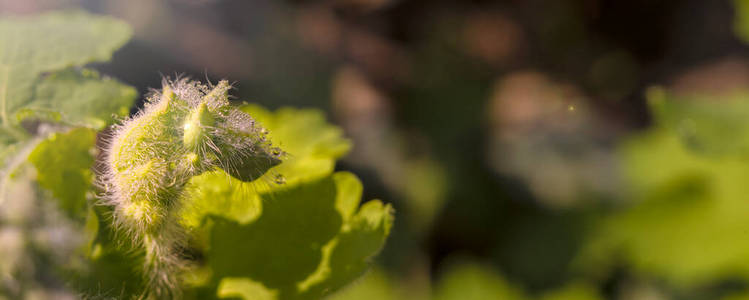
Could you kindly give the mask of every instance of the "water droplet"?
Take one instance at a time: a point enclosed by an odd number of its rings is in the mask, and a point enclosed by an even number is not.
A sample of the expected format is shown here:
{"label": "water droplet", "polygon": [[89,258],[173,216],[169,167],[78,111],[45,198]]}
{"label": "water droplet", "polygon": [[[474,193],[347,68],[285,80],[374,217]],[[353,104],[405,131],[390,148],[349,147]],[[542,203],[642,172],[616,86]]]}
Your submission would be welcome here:
{"label": "water droplet", "polygon": [[280,174],[277,174],[274,179],[274,182],[277,184],[281,185],[286,183],[286,180],[284,176]]}

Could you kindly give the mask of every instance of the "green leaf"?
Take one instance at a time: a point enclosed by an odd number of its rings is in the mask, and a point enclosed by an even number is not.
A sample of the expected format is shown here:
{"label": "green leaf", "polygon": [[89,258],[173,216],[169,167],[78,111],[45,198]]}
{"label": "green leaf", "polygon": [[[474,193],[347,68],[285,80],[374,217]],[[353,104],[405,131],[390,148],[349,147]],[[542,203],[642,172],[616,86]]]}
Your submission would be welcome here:
{"label": "green leaf", "polygon": [[474,300],[493,299],[516,300],[528,299],[524,292],[516,287],[507,282],[504,278],[490,269],[477,264],[464,262],[450,267],[441,280],[435,293],[435,299],[440,300]]}
{"label": "green leaf", "polygon": [[[413,289],[413,286],[405,286],[405,284],[398,286],[394,285],[399,282],[389,278],[385,272],[376,268],[372,269],[359,280],[350,286],[330,296],[328,300],[351,300],[355,299],[364,300],[390,300],[401,299],[398,287],[403,288],[408,288]],[[415,299],[426,299],[426,297],[418,297]],[[408,296],[413,296],[413,293],[409,293]],[[412,292],[412,290],[407,291]]]}
{"label": "green leaf", "polygon": [[[266,295],[276,295],[275,299],[318,299],[348,283],[362,274],[369,265],[371,257],[381,249],[392,223],[391,208],[378,201],[371,201],[356,210],[361,194],[361,183],[350,173],[337,173],[333,175],[259,195],[261,200],[246,206],[261,206],[257,210],[262,212],[254,220],[248,221],[230,212],[217,211],[204,226],[209,226],[205,259],[219,285],[218,295],[239,295],[244,293],[230,291],[253,290],[263,287]],[[254,201],[251,197],[234,201]],[[224,176],[224,182],[232,179]],[[238,181],[226,184],[239,184]],[[249,286],[241,287],[243,282]]]}
{"label": "green leaf", "polygon": [[[392,223],[392,208],[377,200],[370,201],[361,206],[357,212],[353,209],[346,210],[346,208],[355,208],[356,204],[361,196],[361,185],[353,174],[346,173],[336,173],[333,177],[338,188],[338,198],[336,206],[345,220],[336,238],[323,247],[323,256],[321,262],[316,271],[298,286],[307,299],[317,299],[343,287],[363,274],[371,264],[371,258],[379,252],[389,234]],[[351,199],[358,199],[352,203]]]}
{"label": "green leaf", "polygon": [[544,294],[538,299],[542,300],[599,300],[604,299],[594,288],[586,284],[582,283],[571,283],[557,290],[552,291]]}
{"label": "green leaf", "polygon": [[80,71],[69,69],[45,77],[36,85],[33,99],[22,109],[16,114],[18,120],[26,118],[30,115],[42,119],[57,121],[62,121],[69,124],[85,126],[100,129],[112,122],[112,116],[116,115],[122,117],[127,115],[137,96],[135,89],[110,78],[101,78],[97,72],[85,69]]}
{"label": "green leaf", "polygon": [[220,298],[235,298],[259,300],[270,300],[277,299],[278,295],[278,292],[274,290],[269,290],[261,284],[245,278],[224,278],[219,285],[217,295]]}
{"label": "green leaf", "polygon": [[745,0],[735,0],[733,1],[735,8],[734,31],[737,36],[746,43],[749,42],[749,1]]}
{"label": "green leaf", "polygon": [[[749,240],[736,237],[745,236],[749,221],[745,213],[749,208],[749,203],[745,199],[749,192],[747,163],[743,149],[744,137],[749,135],[748,119],[738,120],[736,109],[749,106],[749,98],[741,98],[742,103],[714,101],[709,104],[713,107],[698,113],[692,102],[668,102],[669,119],[695,118],[695,124],[706,124],[715,121],[714,127],[697,135],[704,149],[720,149],[721,156],[711,155],[717,152],[696,151],[689,143],[684,143],[683,134],[670,122],[659,122],[660,126],[633,138],[621,146],[619,156],[632,201],[627,205],[603,217],[594,234],[578,257],[578,265],[594,273],[607,273],[614,265],[623,263],[632,267],[634,273],[644,277],[662,278],[673,285],[683,287],[705,285],[720,279],[734,277],[749,278]],[[721,141],[727,135],[712,129],[720,127],[721,118],[731,128],[734,141]]]}
{"label": "green leaf", "polygon": [[37,168],[37,181],[39,185],[51,191],[53,196],[59,201],[59,205],[69,216],[83,219],[87,213],[87,203],[86,194],[90,193],[93,176],[92,167],[94,160],[93,154],[96,135],[94,130],[86,128],[77,128],[65,133],[53,133],[47,139],[43,141],[30,153],[28,160]]}
{"label": "green leaf", "polygon": [[[333,171],[336,160],[346,154],[351,146],[351,142],[342,137],[342,130],[327,123],[322,111],[307,109],[281,108],[277,112],[272,113],[257,105],[245,105],[240,108],[251,115],[270,132],[269,137],[272,142],[289,154],[282,164],[273,168],[261,178],[260,182],[273,182],[276,175],[282,175],[285,179],[286,185],[293,185],[299,182],[328,175]],[[259,191],[272,190],[272,186],[258,186]]]}
{"label": "green leaf", "polygon": [[197,228],[201,226],[207,216],[212,215],[221,215],[244,224],[256,219],[261,214],[261,200],[259,195],[251,184],[246,183],[234,178],[222,171],[215,171],[191,178],[189,189],[190,198],[180,214],[182,225],[188,228]]}
{"label": "green leaf", "polygon": [[[5,127],[17,122],[13,117],[18,111],[28,107],[32,100],[32,92],[40,74],[64,69],[73,66],[80,66],[92,62],[109,60],[113,52],[124,44],[131,37],[131,30],[125,23],[106,17],[96,16],[83,12],[54,12],[31,17],[7,17],[0,20],[0,120]],[[76,111],[64,111],[60,113],[75,115]],[[51,102],[34,102],[38,105]]]}
{"label": "green leaf", "polygon": [[650,88],[647,94],[651,110],[658,124],[677,134],[689,149],[708,155],[720,155],[742,153],[749,153],[749,122],[745,121],[749,118],[749,93],[742,91],[718,97],[708,95],[676,96],[661,88]]}

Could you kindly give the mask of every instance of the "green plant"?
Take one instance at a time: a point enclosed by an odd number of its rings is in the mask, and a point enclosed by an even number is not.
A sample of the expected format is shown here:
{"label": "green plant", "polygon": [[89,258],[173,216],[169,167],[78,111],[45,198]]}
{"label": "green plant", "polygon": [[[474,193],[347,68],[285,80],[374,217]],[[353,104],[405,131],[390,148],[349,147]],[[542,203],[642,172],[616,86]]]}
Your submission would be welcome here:
{"label": "green plant", "polygon": [[642,278],[656,278],[671,288],[685,290],[690,293],[729,278],[749,278],[749,263],[744,259],[749,253],[749,242],[736,236],[743,236],[749,223],[743,214],[749,207],[745,201],[747,173],[746,155],[749,148],[749,124],[746,120],[749,106],[749,95],[744,89],[722,95],[704,94],[680,95],[664,88],[655,87],[648,90],[649,107],[654,117],[654,126],[625,140],[617,151],[624,181],[627,188],[627,201],[603,214],[597,221],[597,226],[578,255],[576,266],[599,278],[606,276],[618,265],[627,265],[633,274]]}
{"label": "green plant", "polygon": [[134,89],[81,67],[90,62],[107,60],[130,37],[130,29],[119,21],[80,12],[50,13],[34,17],[0,19],[0,118],[0,243],[6,245],[0,251],[0,294],[10,298],[72,296],[95,298],[186,298],[317,299],[336,291],[362,274],[385,241],[392,223],[392,209],[379,201],[370,201],[359,207],[362,185],[352,173],[334,172],[335,161],[347,152],[351,144],[318,111],[283,108],[273,112],[252,104],[232,105],[228,99],[229,83],[223,80],[211,87],[185,78],[165,82],[162,90],[151,94],[144,110],[109,129],[113,114],[124,118],[136,97]]}

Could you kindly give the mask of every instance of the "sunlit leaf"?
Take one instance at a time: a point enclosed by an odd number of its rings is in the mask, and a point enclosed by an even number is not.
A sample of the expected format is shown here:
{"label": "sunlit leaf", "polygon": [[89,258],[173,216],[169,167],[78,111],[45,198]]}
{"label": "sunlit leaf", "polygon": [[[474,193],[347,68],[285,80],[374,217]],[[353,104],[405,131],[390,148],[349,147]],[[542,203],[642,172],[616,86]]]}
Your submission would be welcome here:
{"label": "sunlit leaf", "polygon": [[[64,13],[54,12],[37,16],[27,17],[8,17],[0,19],[0,120],[5,127],[17,122],[13,117],[15,113],[31,104],[34,85],[39,79],[39,75],[45,72],[57,71],[72,66],[80,66],[91,62],[108,60],[114,51],[120,47],[130,38],[131,30],[125,23],[106,17],[95,16],[82,12],[72,12]],[[36,109],[43,108],[42,103],[53,103],[46,101],[35,101]],[[64,105],[60,107],[45,107],[50,109],[55,108],[73,108],[77,107]],[[62,111],[75,116],[75,111]],[[68,99],[68,101],[81,101],[76,99]]]}
{"label": "sunlit leaf", "polygon": [[127,115],[137,95],[135,89],[110,78],[102,78],[97,72],[85,69],[80,71],[68,70],[52,74],[43,78],[35,88],[34,97],[24,108],[17,113],[16,118],[22,119],[33,117],[45,120],[62,121],[69,124],[86,126],[99,129],[113,122],[113,116],[122,117]]}
{"label": "sunlit leaf", "polygon": [[[399,287],[405,287],[402,285],[397,285],[397,282],[388,277],[384,271],[375,268],[350,286],[335,294],[328,298],[330,300],[351,300],[355,299],[368,300],[393,300],[400,299],[396,290]],[[408,288],[414,288],[409,286]]]}
{"label": "sunlit leaf", "polygon": [[[270,132],[269,137],[275,145],[279,145],[289,155],[282,164],[272,169],[259,181],[274,181],[274,176],[279,175],[283,176],[287,186],[313,178],[324,176],[331,173],[335,165],[335,161],[349,151],[351,144],[347,139],[343,138],[341,129],[327,123],[322,112],[317,110],[305,110],[290,108],[282,108],[272,113],[259,106],[253,105],[245,105],[241,109],[251,115]],[[265,189],[261,185],[259,189]]]}
{"label": "sunlit leaf", "polygon": [[94,130],[86,128],[78,128],[65,133],[54,133],[41,143],[30,153],[28,159],[37,169],[37,181],[39,185],[51,191],[53,195],[59,203],[60,208],[71,216],[83,218],[87,211],[86,193],[90,193],[93,176],[92,167],[94,160],[93,154],[96,135]]}
{"label": "sunlit leaf", "polygon": [[[368,268],[371,259],[381,248],[392,224],[391,207],[378,201],[370,201],[357,210],[361,192],[361,185],[353,175],[346,173],[337,173],[332,175],[259,195],[261,200],[253,204],[261,206],[259,215],[248,222],[242,214],[237,215],[229,211],[216,211],[206,226],[210,226],[207,251],[204,255],[215,279],[231,278],[231,290],[240,291],[266,287],[268,295],[277,295],[276,299],[289,299],[293,298],[316,299],[333,291],[357,278]],[[221,281],[219,294],[236,295],[242,292],[230,293],[226,291],[226,282]],[[234,201],[254,201],[251,197]],[[242,282],[249,282],[251,286],[241,287]]]}

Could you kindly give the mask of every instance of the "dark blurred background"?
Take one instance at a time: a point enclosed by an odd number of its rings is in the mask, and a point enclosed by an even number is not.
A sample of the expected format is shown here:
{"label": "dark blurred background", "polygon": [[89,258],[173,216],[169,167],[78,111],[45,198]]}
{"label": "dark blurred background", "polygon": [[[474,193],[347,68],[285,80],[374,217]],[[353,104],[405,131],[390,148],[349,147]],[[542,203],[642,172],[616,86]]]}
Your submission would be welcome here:
{"label": "dark blurred background", "polygon": [[[623,140],[653,125],[647,108],[646,91],[653,85],[665,86],[675,94],[719,93],[749,86],[749,49],[734,32],[735,10],[732,1],[584,0],[446,1],[402,0],[337,0],[323,1],[217,0],[127,1],[105,0],[0,0],[0,12],[14,15],[57,9],[80,9],[121,18],[133,26],[136,36],[107,63],[94,67],[137,88],[141,95],[161,86],[162,76],[186,75],[196,79],[216,81],[225,78],[234,82],[236,100],[259,103],[272,108],[287,106],[320,108],[354,140],[355,148],[337,168],[354,172],[364,181],[365,199],[380,198],[396,206],[395,229],[373,273],[387,281],[393,298],[429,299],[451,266],[468,260],[533,296],[580,281],[606,299],[716,299],[747,288],[747,281],[731,274],[694,285],[672,284],[657,272],[641,274],[623,258],[596,272],[576,264],[601,218],[631,200],[623,190],[621,164],[616,151]],[[341,297],[358,298],[354,292]]]}

